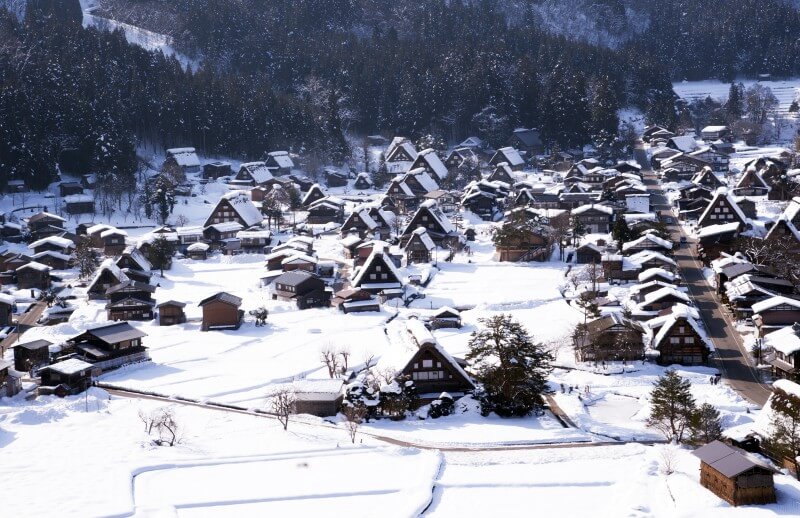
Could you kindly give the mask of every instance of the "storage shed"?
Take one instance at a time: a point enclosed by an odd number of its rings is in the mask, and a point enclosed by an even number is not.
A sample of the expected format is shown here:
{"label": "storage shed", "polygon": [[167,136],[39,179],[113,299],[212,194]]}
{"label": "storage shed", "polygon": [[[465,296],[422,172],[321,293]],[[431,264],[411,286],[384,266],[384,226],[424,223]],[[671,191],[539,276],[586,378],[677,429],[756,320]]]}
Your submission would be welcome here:
{"label": "storage shed", "polygon": [[764,504],[775,503],[776,499],[773,476],[777,471],[744,451],[725,444],[719,441],[715,441],[693,451],[693,454],[701,460],[700,484],[733,506],[743,505]]}

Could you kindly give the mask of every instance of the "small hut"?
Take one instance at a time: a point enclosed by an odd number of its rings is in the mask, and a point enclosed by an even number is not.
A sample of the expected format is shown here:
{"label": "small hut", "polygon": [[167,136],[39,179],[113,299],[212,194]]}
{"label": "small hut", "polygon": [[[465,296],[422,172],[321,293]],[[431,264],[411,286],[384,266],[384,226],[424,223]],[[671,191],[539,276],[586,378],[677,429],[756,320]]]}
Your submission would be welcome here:
{"label": "small hut", "polygon": [[778,471],[743,451],[718,441],[714,441],[694,451],[693,454],[701,460],[700,484],[733,506],[776,503],[776,498],[773,476]]}

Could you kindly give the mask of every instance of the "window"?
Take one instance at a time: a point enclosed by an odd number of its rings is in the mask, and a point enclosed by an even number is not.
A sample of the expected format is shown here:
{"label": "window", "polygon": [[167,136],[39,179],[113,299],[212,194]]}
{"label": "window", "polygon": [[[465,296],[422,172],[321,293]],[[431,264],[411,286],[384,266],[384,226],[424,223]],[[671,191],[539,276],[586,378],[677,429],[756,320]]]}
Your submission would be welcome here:
{"label": "window", "polygon": [[382,281],[383,280],[387,280],[388,278],[388,274],[384,274],[386,273],[380,275]]}
{"label": "window", "polygon": [[373,273],[374,274],[370,274],[370,280],[375,280],[377,279],[377,275]]}
{"label": "window", "polygon": [[377,265],[376,267],[376,271],[379,272],[383,271],[382,270],[382,266],[381,265]]}
{"label": "window", "polygon": [[729,209],[728,207],[724,207],[722,211],[724,213],[729,213]]}
{"label": "window", "polygon": [[721,211],[722,210],[718,207],[716,207],[715,209],[714,207],[714,212],[716,213],[720,213]]}
{"label": "window", "polygon": [[426,359],[422,361],[422,364],[423,368],[432,368],[433,366],[433,360],[427,359]]}
{"label": "window", "polygon": [[680,338],[678,337],[671,337],[670,339],[670,343],[673,344],[680,344]]}
{"label": "window", "polygon": [[688,336],[684,338],[684,343],[687,344],[694,344],[694,337],[692,336]]}
{"label": "window", "polygon": [[680,334],[684,334],[685,332],[685,327],[683,326],[679,326],[678,331]]}

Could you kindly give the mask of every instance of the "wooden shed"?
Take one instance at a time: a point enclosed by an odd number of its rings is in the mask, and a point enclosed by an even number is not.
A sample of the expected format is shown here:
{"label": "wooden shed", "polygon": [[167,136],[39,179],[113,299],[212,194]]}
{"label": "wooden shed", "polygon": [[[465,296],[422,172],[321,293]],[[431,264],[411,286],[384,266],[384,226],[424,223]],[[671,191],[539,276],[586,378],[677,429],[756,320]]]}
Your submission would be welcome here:
{"label": "wooden shed", "polygon": [[14,369],[20,372],[28,372],[32,369],[49,363],[50,356],[49,347],[54,344],[46,340],[40,339],[31,342],[19,343],[13,345],[14,365]]}
{"label": "wooden shed", "polygon": [[156,307],[158,311],[159,323],[160,326],[166,326],[179,324],[187,322],[184,307],[185,309],[186,303],[172,300],[160,303]]}
{"label": "wooden shed", "polygon": [[202,300],[198,305],[202,308],[203,317],[202,322],[202,331],[214,330],[238,329],[244,315],[244,311],[240,310],[242,299],[225,292],[220,292]]}
{"label": "wooden shed", "polygon": [[700,484],[719,497],[734,506],[776,503],[776,498],[773,476],[778,471],[744,451],[715,440],[692,453],[701,460],[700,475]]}

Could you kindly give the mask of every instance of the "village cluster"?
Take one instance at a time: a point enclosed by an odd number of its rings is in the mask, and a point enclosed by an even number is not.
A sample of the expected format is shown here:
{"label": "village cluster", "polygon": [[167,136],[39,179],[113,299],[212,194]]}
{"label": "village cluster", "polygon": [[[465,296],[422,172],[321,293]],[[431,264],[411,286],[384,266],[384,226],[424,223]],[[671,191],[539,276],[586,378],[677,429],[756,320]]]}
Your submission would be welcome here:
{"label": "village cluster", "polygon": [[[243,163],[201,160],[193,148],[168,149],[162,169],[152,175],[177,177],[173,224],[146,227],[99,221],[91,176],[60,182],[49,195],[26,194],[39,208],[8,211],[2,221],[3,250],[0,259],[0,390],[10,398],[79,394],[94,385],[135,389],[121,380],[157,362],[150,350],[161,347],[161,326],[185,330],[183,340],[214,342],[216,334],[266,341],[273,315],[310,315],[303,331],[314,334],[314,319],[343,318],[342,328],[363,325],[378,329],[395,348],[355,358],[353,350],[326,348],[326,337],[318,336],[315,357],[280,381],[258,388],[262,397],[279,388],[292,388],[291,412],[329,418],[342,412],[347,400],[374,401],[370,417],[400,417],[426,404],[425,418],[449,415],[460,397],[468,399],[481,383],[461,355],[469,332],[481,327],[470,313],[478,304],[460,301],[457,284],[446,301],[447,281],[467,271],[477,281],[485,269],[512,264],[521,270],[548,263],[556,277],[569,325],[552,336],[569,354],[553,354],[573,369],[602,374],[610,365],[642,364],[693,369],[717,383],[712,335],[685,279],[686,268],[702,271],[749,343],[758,345],[758,361],[768,362],[787,396],[798,398],[796,367],[800,367],[800,298],[789,272],[769,262],[800,250],[800,204],[791,151],[748,149],[731,144],[727,127],[716,126],[682,136],[656,126],[646,128],[636,162],[609,160],[588,149],[546,153],[536,129],[517,129],[509,138],[508,147],[489,149],[475,136],[446,152],[417,148],[409,139],[368,137],[364,156],[378,156],[374,169],[356,173],[327,167],[310,180],[288,152],[268,152],[263,161]],[[713,442],[694,452],[702,461],[701,483],[733,505],[775,502],[774,468],[736,446],[759,452],[768,427],[751,425],[727,443]],[[247,277],[255,297],[246,298],[220,280],[215,291],[201,291],[192,283],[215,284],[214,275],[227,275],[219,265]],[[382,397],[364,398],[365,376],[380,378]],[[484,289],[514,292],[515,278],[510,277]],[[535,335],[548,321],[523,322]],[[9,196],[23,197],[25,185],[13,185]],[[460,346],[446,347],[441,336]],[[566,428],[570,416],[558,416]],[[180,267],[192,274],[172,273]]]}

